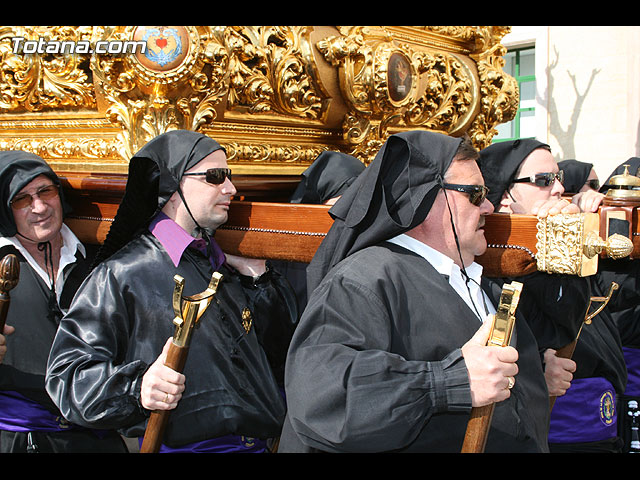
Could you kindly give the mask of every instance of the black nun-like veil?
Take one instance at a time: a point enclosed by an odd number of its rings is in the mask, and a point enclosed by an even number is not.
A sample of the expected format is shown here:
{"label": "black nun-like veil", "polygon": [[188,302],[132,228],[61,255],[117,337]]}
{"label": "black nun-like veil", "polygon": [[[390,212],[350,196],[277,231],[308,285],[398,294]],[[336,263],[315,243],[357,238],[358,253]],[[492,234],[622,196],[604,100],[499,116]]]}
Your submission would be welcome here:
{"label": "black nun-like veil", "polygon": [[505,191],[509,189],[516,175],[521,164],[534,150],[542,148],[550,151],[550,146],[534,139],[519,139],[517,140],[501,142],[493,144],[485,148],[480,151],[479,165],[486,185],[490,190],[487,198],[493,204],[494,209],[498,207],[501,199]]}
{"label": "black nun-like veil", "polygon": [[569,159],[558,162],[559,169],[563,171],[564,177],[563,185],[566,193],[578,193],[580,189],[584,186],[590,174],[593,167],[593,164],[572,159]]}
{"label": "black nun-like veil", "polygon": [[334,222],[307,269],[307,291],[312,292],[329,270],[343,259],[359,250],[392,238],[417,226],[426,218],[445,175],[463,139],[426,131],[411,131],[392,135],[384,144],[372,162],[358,177],[329,211]]}
{"label": "black nun-like veil", "polygon": [[175,130],[160,135],[151,140],[130,160],[128,178],[123,198],[108,234],[94,261],[94,266],[106,259],[131,240],[135,234],[147,226],[156,213],[160,211],[175,192],[179,190],[179,184],[184,172],[194,166],[211,153],[223,148],[219,143],[204,134],[185,130]]}
{"label": "black nun-like veil", "polygon": [[330,199],[340,196],[353,182],[365,168],[364,163],[352,156],[338,151],[324,151],[314,161],[302,174],[300,183],[292,195],[290,201],[291,203],[314,204],[321,204]]}

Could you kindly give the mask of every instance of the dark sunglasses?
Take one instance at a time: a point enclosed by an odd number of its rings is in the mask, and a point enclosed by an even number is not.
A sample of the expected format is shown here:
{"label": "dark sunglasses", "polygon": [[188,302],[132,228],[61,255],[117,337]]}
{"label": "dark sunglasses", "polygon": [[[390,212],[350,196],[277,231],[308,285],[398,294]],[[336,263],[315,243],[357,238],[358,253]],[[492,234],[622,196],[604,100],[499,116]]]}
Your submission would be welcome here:
{"label": "dark sunglasses", "polygon": [[59,195],[59,189],[57,185],[51,184],[38,189],[33,195],[29,194],[17,194],[10,202],[11,207],[15,209],[23,209],[31,206],[35,197],[37,197],[44,201],[52,199]]}
{"label": "dark sunglasses", "polygon": [[529,177],[525,177],[513,180],[512,183],[533,183],[539,187],[546,187],[552,184],[556,179],[563,185],[564,177],[564,173],[561,169],[558,173],[554,173],[550,172],[536,174]]}
{"label": "dark sunglasses", "polygon": [[218,185],[222,184],[227,177],[231,181],[232,176],[231,169],[227,168],[211,168],[203,172],[184,173],[183,176],[200,176],[204,175],[206,182],[211,184]]}
{"label": "dark sunglasses", "polygon": [[591,189],[595,190],[599,190],[600,186],[600,183],[598,179],[590,179],[592,180],[588,180],[585,182]]}
{"label": "dark sunglasses", "polygon": [[483,185],[473,185],[451,184],[446,183],[441,186],[445,189],[452,190],[464,193],[469,195],[469,201],[475,206],[479,206],[483,203],[489,192],[489,188]]}

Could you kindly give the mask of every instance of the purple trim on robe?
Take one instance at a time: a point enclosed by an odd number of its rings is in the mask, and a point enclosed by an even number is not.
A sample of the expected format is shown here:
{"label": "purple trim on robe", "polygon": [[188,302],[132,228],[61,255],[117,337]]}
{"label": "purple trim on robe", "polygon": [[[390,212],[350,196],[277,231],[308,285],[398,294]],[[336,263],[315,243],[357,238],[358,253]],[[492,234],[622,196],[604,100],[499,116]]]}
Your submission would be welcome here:
{"label": "purple trim on robe", "polygon": [[[179,225],[162,212],[159,212],[149,225],[149,230],[161,243],[169,255],[174,265],[177,267],[181,257],[187,247],[192,246],[196,248],[206,255],[206,244],[204,240],[194,238]],[[225,262],[225,256],[221,249],[215,240],[211,238],[212,255],[210,260],[215,271]]]}
{"label": "purple trim on robe", "polygon": [[[221,437],[212,439],[185,445],[178,447],[168,447],[164,445],[160,445],[159,453],[263,453],[267,451],[267,446],[265,441],[258,439],[249,437],[234,435],[228,435]],[[139,444],[141,447],[143,439],[139,437]]]}
{"label": "purple trim on robe", "polygon": [[75,427],[60,416],[52,413],[37,403],[21,395],[20,393],[11,391],[0,391],[0,430],[19,432],[39,431],[50,432],[54,432],[67,431]]}
{"label": "purple trim on robe", "polygon": [[575,443],[601,441],[617,436],[617,419],[615,391],[611,383],[601,377],[574,379],[565,395],[557,397],[551,414],[549,435],[548,439],[550,443]]}
{"label": "purple trim on robe", "polygon": [[631,396],[640,396],[640,349],[637,348],[623,347],[623,352],[628,373],[628,379],[625,394]]}

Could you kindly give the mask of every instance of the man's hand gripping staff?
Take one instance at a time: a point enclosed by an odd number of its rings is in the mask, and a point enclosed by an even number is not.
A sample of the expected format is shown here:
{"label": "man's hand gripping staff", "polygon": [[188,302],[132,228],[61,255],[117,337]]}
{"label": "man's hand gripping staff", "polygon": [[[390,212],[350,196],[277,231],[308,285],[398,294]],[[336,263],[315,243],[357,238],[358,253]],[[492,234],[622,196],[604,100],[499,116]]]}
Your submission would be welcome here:
{"label": "man's hand gripping staff", "polygon": [[[497,371],[499,378],[501,373],[507,383],[506,388],[488,380],[487,385],[496,385],[498,391],[502,396],[497,398],[494,394],[492,403],[482,404],[487,401],[472,396],[472,403],[479,405],[473,407],[461,451],[463,453],[480,453],[484,451],[496,402],[508,398],[515,381],[514,377],[517,372],[517,352],[511,347],[507,350],[497,352],[499,358],[501,353],[509,354],[498,359],[504,363],[504,368],[511,370]],[[517,307],[522,289],[522,284],[514,281],[510,284],[504,285],[497,310],[492,323],[486,322],[478,332],[463,348],[463,356],[466,350],[474,347],[473,343],[482,335],[482,346],[495,347],[509,347],[515,321],[515,311]],[[470,370],[474,368],[467,359],[467,365],[470,371],[470,381],[473,391],[474,373]],[[487,338],[487,331],[490,327],[490,331]],[[484,342],[485,337],[489,340]]]}
{"label": "man's hand gripping staff", "polygon": [[[192,333],[200,318],[207,308],[212,300],[222,276],[219,272],[214,272],[206,290],[199,294],[183,298],[184,279],[177,274],[174,278],[176,283],[173,295],[173,300],[175,333],[166,353],[165,366],[176,372],[181,373],[186,361]],[[170,410],[164,410],[154,410],[149,418],[140,452],[145,453],[156,453],[160,449]],[[170,398],[168,393],[165,398]]]}

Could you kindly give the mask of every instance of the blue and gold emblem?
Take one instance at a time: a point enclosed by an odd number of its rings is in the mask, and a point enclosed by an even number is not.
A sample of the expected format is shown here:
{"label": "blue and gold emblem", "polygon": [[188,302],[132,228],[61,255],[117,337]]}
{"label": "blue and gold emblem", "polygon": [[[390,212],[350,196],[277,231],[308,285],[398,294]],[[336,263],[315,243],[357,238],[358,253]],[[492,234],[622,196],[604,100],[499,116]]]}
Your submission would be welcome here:
{"label": "blue and gold emblem", "polygon": [[189,42],[188,32],[185,27],[175,26],[142,26],[137,28],[134,34],[134,40],[143,40],[146,44],[146,48],[145,52],[136,54],[138,61],[145,67],[150,70],[158,72],[164,72],[176,68],[181,64],[188,54]]}
{"label": "blue and gold emblem", "polygon": [[600,418],[603,423],[608,426],[612,424],[615,418],[615,404],[613,394],[609,391],[605,391],[600,398],[600,403],[599,407],[600,411]]}

